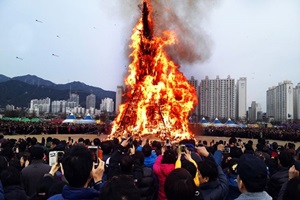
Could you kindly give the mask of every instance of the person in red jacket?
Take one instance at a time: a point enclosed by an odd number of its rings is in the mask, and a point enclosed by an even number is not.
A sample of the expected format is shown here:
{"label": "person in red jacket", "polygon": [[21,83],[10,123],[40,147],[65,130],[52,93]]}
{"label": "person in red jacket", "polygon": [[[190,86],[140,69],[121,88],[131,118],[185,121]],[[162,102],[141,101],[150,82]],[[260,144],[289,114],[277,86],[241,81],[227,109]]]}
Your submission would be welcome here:
{"label": "person in red jacket", "polygon": [[165,147],[163,147],[162,150],[162,155],[159,155],[156,160],[153,166],[153,171],[156,176],[157,176],[159,185],[158,194],[158,200],[167,200],[167,198],[164,191],[164,186],[166,178],[175,168],[176,157],[176,153],[174,150],[170,149],[165,150]]}

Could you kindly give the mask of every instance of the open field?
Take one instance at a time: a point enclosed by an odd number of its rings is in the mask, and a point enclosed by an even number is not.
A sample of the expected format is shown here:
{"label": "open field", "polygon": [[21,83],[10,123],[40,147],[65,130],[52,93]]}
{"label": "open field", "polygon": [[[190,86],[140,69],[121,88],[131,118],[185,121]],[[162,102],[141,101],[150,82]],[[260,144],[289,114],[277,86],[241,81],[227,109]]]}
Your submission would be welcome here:
{"label": "open field", "polygon": [[[4,138],[11,139],[16,139],[30,137],[36,137],[39,142],[41,141],[42,137],[43,137],[46,139],[48,137],[56,138],[62,140],[68,140],[68,137],[70,137],[76,141],[81,137],[85,139],[89,139],[92,140],[95,138],[100,138],[100,140],[105,140],[107,137],[107,135],[102,135],[98,136],[95,134],[51,134],[47,135],[41,134],[43,135],[5,135]],[[227,137],[204,136],[196,136],[195,138],[197,141],[200,140],[204,141],[205,139],[208,143],[213,140],[215,141],[215,142],[220,140],[227,141],[228,143],[229,138]],[[248,140],[252,140],[255,146],[257,142],[257,139],[243,138],[241,138],[243,143],[244,141],[246,144]],[[271,143],[275,141],[280,145],[284,145],[288,142],[287,141],[269,140],[267,140]],[[296,149],[299,147],[300,143],[295,143],[296,145]]]}

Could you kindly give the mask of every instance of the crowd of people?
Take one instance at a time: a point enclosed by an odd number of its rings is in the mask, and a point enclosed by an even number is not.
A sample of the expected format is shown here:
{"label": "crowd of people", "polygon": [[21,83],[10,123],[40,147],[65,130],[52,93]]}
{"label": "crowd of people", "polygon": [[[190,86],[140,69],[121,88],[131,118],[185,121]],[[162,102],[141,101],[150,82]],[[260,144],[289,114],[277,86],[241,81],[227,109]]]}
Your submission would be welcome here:
{"label": "crowd of people", "polygon": [[270,127],[254,127],[256,128],[250,127],[243,128],[235,127],[215,127],[211,126],[213,127],[204,127],[204,135],[207,136],[233,137],[257,139],[262,137],[267,139],[270,140],[278,140],[285,141],[300,142],[300,129],[297,127],[292,126],[276,127],[268,128]]}
{"label": "crowd of people", "polygon": [[[101,140],[95,136],[93,140],[81,138],[75,141],[70,136],[67,141],[48,136],[39,141],[34,137],[15,139],[9,139],[1,134],[0,139],[1,150],[0,155],[0,199],[55,200],[69,199],[130,200],[199,200],[229,200],[233,199],[242,200],[246,199],[257,200],[281,199],[286,200],[300,199],[300,179],[299,175],[300,165],[299,156],[300,150],[293,142],[285,146],[280,146],[275,142],[268,144],[262,137],[256,141],[250,140],[244,143],[233,136],[227,141],[184,140],[178,141],[160,141],[147,138],[136,138],[128,136],[127,138],[115,138],[111,140]],[[92,147],[97,149],[93,152]]]}
{"label": "crowd of people", "polygon": [[[20,134],[24,135],[47,134],[109,134],[110,130],[110,124],[74,124],[70,123],[66,124],[60,123],[53,123],[45,121],[43,122],[29,122],[11,121],[1,120],[0,118],[0,133],[7,135],[16,135]],[[248,127],[241,128],[239,127],[217,127],[211,126],[207,127],[203,127],[203,131],[196,130],[194,134],[197,135],[227,137],[232,137],[257,139],[262,137],[271,140],[280,140],[285,141],[300,142],[300,130],[298,126],[292,126],[272,127],[273,128],[265,127],[254,127],[256,128]]]}
{"label": "crowd of people", "polygon": [[18,121],[0,120],[0,133],[2,133],[6,135],[25,135],[54,134],[97,134],[106,133],[107,129],[106,125],[90,124],[76,124],[70,123],[66,124],[60,123],[53,123],[45,121],[43,122],[24,122]]}

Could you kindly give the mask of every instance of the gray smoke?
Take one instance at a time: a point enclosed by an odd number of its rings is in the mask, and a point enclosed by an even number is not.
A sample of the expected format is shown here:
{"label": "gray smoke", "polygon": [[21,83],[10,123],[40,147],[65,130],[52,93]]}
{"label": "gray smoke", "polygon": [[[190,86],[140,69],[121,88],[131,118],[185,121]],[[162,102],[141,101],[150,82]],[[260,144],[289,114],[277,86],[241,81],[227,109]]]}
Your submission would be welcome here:
{"label": "gray smoke", "polygon": [[[154,36],[162,36],[162,32],[166,30],[170,30],[176,33],[177,39],[176,44],[166,47],[166,51],[171,59],[180,65],[187,63],[191,64],[197,62],[204,62],[211,56],[211,41],[209,37],[202,28],[201,25],[204,19],[209,18],[209,14],[214,7],[219,4],[219,0],[150,0],[153,8],[154,26]],[[143,0],[122,0],[121,11],[122,15],[128,19],[129,16],[140,18],[141,13],[138,7],[142,4]]]}

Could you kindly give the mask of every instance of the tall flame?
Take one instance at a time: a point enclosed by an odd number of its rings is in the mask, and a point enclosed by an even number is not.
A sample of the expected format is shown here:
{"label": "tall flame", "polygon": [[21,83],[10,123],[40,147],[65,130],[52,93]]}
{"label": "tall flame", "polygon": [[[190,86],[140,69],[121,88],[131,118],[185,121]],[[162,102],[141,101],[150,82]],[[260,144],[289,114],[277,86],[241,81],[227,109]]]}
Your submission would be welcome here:
{"label": "tall flame", "polygon": [[129,57],[133,60],[129,66],[129,76],[125,79],[126,89],[126,93],[127,101],[120,106],[120,111],[113,124],[111,136],[124,136],[128,134],[142,136],[149,135],[153,135],[162,139],[169,138],[183,139],[193,137],[193,134],[189,131],[188,124],[188,118],[190,113],[197,103],[197,98],[195,88],[189,84],[184,75],[179,71],[179,67],[173,61],[169,59],[164,49],[168,45],[173,45],[176,41],[176,37],[174,33],[167,30],[160,36],[154,36],[153,26],[154,22],[152,15],[152,9],[149,0],[143,2],[142,11],[142,16],[133,30],[131,38],[132,42],[130,48],[133,50]]}

